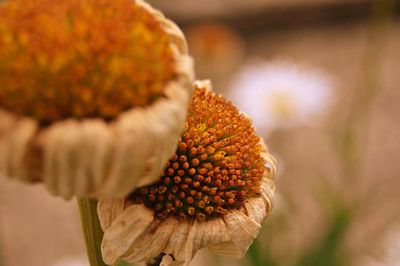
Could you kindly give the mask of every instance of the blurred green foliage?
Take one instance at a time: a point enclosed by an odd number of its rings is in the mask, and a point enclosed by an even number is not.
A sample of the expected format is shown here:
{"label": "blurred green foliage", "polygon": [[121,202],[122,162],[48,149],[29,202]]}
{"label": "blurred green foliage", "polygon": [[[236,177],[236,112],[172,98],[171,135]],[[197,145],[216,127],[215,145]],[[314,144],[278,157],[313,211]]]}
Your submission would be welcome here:
{"label": "blurred green foliage", "polygon": [[250,263],[251,265],[256,266],[262,265],[269,266],[277,266],[279,265],[277,261],[276,262],[274,258],[272,258],[270,252],[265,252],[260,250],[259,244],[255,241],[248,251],[247,256],[249,257]]}
{"label": "blurred green foliage", "polygon": [[295,265],[298,266],[344,266],[349,265],[349,263],[342,247],[343,240],[349,224],[351,219],[351,214],[350,210],[344,207],[339,207],[336,211],[330,226],[321,240],[303,254]]}
{"label": "blurred green foliage", "polygon": [[[345,205],[337,201],[335,206],[331,210],[327,210],[331,213],[330,223],[328,227],[321,236],[319,240],[314,243],[311,247],[305,249],[301,255],[297,258],[293,258],[293,262],[289,264],[293,266],[346,266],[350,264],[348,257],[343,247],[343,241],[352,218],[353,210]],[[256,240],[251,247],[247,256],[251,266],[288,266],[287,262],[279,258],[275,258],[266,245],[262,249]],[[268,243],[268,239],[264,242]]]}

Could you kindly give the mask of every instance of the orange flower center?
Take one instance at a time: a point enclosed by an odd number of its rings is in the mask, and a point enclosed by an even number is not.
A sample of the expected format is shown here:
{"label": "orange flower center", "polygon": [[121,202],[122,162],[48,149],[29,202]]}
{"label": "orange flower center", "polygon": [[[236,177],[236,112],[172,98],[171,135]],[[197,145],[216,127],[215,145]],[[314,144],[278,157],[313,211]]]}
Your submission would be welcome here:
{"label": "orange flower center", "polygon": [[163,96],[166,83],[175,77],[174,56],[169,45],[170,41],[168,34],[164,32],[161,25],[153,16],[130,0],[9,0],[0,5],[0,107],[20,115],[35,117],[41,124],[48,124],[58,120],[73,117],[77,118],[98,117],[111,120],[120,113],[133,107],[148,105]]}
{"label": "orange flower center", "polygon": [[164,219],[173,214],[181,219],[196,219],[203,221],[213,217],[219,217],[229,210],[242,207],[245,199],[259,193],[260,184],[264,171],[264,160],[261,156],[262,149],[259,138],[252,127],[251,122],[247,119],[227,100],[203,89],[196,89],[189,108],[189,114],[185,125],[185,129],[178,146],[176,153],[167,164],[159,182],[136,190],[129,198],[134,202],[143,204],[154,211],[156,217]]}

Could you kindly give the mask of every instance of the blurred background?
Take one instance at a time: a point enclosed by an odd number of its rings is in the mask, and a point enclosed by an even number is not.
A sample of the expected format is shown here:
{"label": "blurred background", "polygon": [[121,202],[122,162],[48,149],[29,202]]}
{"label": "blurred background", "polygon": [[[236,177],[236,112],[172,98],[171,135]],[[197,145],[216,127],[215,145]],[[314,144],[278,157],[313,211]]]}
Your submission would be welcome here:
{"label": "blurred background", "polygon": [[[400,180],[399,176],[400,132],[400,22],[399,18],[400,2],[393,0],[165,0],[149,1],[179,24],[187,36],[191,53],[196,61],[197,79],[212,79],[215,91],[225,95],[252,118],[258,131],[265,139],[272,154],[278,159],[277,196],[273,213],[264,223],[262,232],[244,259],[236,260],[214,257],[204,250],[198,254],[192,265],[340,266],[400,266]],[[87,265],[76,201],[67,202],[51,196],[40,186],[27,186],[0,177],[0,266],[34,265],[74,266]]]}

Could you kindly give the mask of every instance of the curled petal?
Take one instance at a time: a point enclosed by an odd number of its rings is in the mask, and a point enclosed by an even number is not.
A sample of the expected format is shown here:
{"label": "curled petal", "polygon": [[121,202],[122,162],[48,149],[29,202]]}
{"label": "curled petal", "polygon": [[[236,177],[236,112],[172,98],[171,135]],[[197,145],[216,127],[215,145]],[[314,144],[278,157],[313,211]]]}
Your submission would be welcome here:
{"label": "curled petal", "polygon": [[231,234],[231,240],[217,245],[213,245],[209,248],[213,253],[217,254],[226,255],[234,257],[240,257],[244,256],[254,239],[258,234],[261,227],[259,223],[256,222],[249,217],[241,211],[233,211],[224,216],[224,220]]}
{"label": "curled petal", "polygon": [[125,200],[121,199],[122,200],[103,200],[98,202],[97,209],[98,216],[101,217],[100,222],[101,228],[102,226],[103,231],[107,230],[111,225],[114,220],[124,211],[125,207]]}
{"label": "curled petal", "polygon": [[264,179],[264,180],[261,185],[261,196],[264,200],[266,204],[267,209],[271,210],[273,205],[274,196],[275,186],[273,181],[269,179]]}
{"label": "curled petal", "polygon": [[122,258],[127,261],[142,261],[146,262],[150,260],[156,256],[153,254],[158,254],[162,253],[166,246],[172,233],[176,229],[177,221],[174,219],[168,219],[162,222],[155,220],[149,227],[147,231],[138,238],[136,242],[132,244],[130,249]]}
{"label": "curled petal", "polygon": [[202,242],[201,247],[205,247],[210,244],[219,243],[229,241],[230,237],[230,233],[223,219],[214,219],[207,222],[207,227],[204,231],[204,234],[202,238]]}
{"label": "curled petal", "polygon": [[[259,224],[261,224],[267,214],[266,204],[263,198],[259,197],[255,197],[257,198],[251,198],[246,201],[248,202],[245,202],[245,206],[249,217],[253,220]],[[268,208],[268,212],[270,211]]]}
{"label": "curled petal", "polygon": [[186,243],[186,240],[191,226],[189,222],[184,222],[176,224],[176,227],[172,233],[166,246],[164,252],[167,254],[176,254],[180,253]]}
{"label": "curled petal", "polygon": [[6,112],[0,110],[0,175],[3,175],[28,181],[30,180],[30,176],[26,168],[23,167],[26,163],[26,158],[29,152],[28,146],[37,129],[37,124],[33,119],[25,118],[17,118]]}
{"label": "curled petal", "polygon": [[61,122],[42,133],[40,137],[45,144],[43,146],[44,161],[43,174],[43,180],[49,191],[56,195],[60,195],[65,198],[71,198],[74,194],[83,195],[92,193],[93,188],[97,187],[106,179],[107,171],[106,166],[111,156],[113,136],[105,123],[99,120],[86,121],[81,123],[72,120]]}
{"label": "curled petal", "polygon": [[145,231],[146,231],[153,220],[152,212],[140,205],[131,205],[113,221],[110,227],[104,232],[104,236],[101,247],[104,262],[110,265],[116,262],[119,258],[123,256],[141,235]]}
{"label": "curled petal", "polygon": [[195,255],[198,250],[212,244],[225,242],[230,240],[230,233],[222,218],[218,218],[207,221],[209,222],[200,222],[195,220],[187,236],[185,244],[179,253],[175,253],[177,261],[185,261],[184,265],[189,265],[189,263]]}

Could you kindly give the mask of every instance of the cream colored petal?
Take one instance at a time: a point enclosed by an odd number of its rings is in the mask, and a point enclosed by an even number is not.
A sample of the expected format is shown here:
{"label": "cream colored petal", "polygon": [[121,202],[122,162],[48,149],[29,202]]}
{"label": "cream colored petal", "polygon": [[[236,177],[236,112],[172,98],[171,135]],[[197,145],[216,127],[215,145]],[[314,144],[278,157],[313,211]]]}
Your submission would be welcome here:
{"label": "cream colored petal", "polygon": [[201,223],[196,220],[195,220],[192,225],[191,225],[188,233],[182,248],[174,253],[173,254],[176,260],[176,261],[180,261],[184,262],[183,265],[188,265],[197,251],[200,247],[205,228],[204,224],[206,223]]}
{"label": "cream colored petal", "polygon": [[112,135],[104,122],[99,120],[91,120],[80,123],[73,120],[57,123],[49,129],[42,132],[39,138],[43,140],[44,164],[43,181],[49,190],[54,194],[69,198],[74,195],[85,196],[89,195],[95,191],[104,180],[107,174],[107,169],[112,150]]}
{"label": "cream colored petal", "polygon": [[220,243],[224,242],[229,241],[230,237],[230,233],[223,219],[221,218],[210,219],[206,224],[205,222],[206,228],[204,231],[204,236],[203,234],[201,246],[205,247],[211,244]]}
{"label": "cream colored petal", "polygon": [[103,259],[105,263],[110,265],[116,262],[120,257],[124,255],[140,236],[146,231],[153,220],[153,213],[145,207],[141,205],[131,205],[126,209],[114,220],[109,228],[105,231],[101,247]]}
{"label": "cream colored petal", "polygon": [[151,224],[146,232],[132,244],[131,248],[122,256],[122,259],[128,262],[147,262],[158,255],[163,252],[173,232],[180,222],[174,218],[169,218],[162,221],[156,220]]}
{"label": "cream colored petal", "polygon": [[267,215],[272,209],[275,191],[275,184],[274,182],[277,170],[277,162],[273,156],[269,153],[268,154],[268,149],[262,139],[260,139],[260,142],[264,149],[264,153],[263,151],[261,155],[265,160],[266,161],[265,165],[265,169],[261,185],[261,196],[264,200],[266,207]]}
{"label": "cream colored petal", "polygon": [[107,230],[111,225],[114,220],[124,211],[125,207],[125,201],[126,200],[123,199],[119,200],[100,200],[98,203],[97,207],[97,211],[101,227],[103,231]]}
{"label": "cream colored petal", "polygon": [[191,225],[190,223],[186,221],[182,221],[176,225],[164,250],[165,254],[176,254],[180,253],[184,246],[186,242],[186,239],[188,235]]}
{"label": "cream colored petal", "polygon": [[29,180],[29,170],[24,166],[24,162],[29,145],[33,138],[38,125],[32,119],[24,118],[15,118],[8,113],[0,110],[0,175],[8,176],[13,178],[18,177],[23,180]]}
{"label": "cream colored petal", "polygon": [[215,244],[211,245],[208,247],[209,251],[213,253],[214,254],[219,255],[236,258],[241,258],[242,256],[240,251],[232,241],[228,241],[219,244]]}
{"label": "cream colored petal", "polygon": [[[200,223],[196,220],[191,224],[184,221],[185,226],[185,230],[179,230],[180,224],[182,222],[178,222],[177,227],[178,230],[171,234],[170,238],[170,242],[164,251],[164,253],[168,254],[172,254],[176,260],[173,265],[180,263],[183,265],[188,265],[199,248],[201,248],[202,240],[203,235],[206,228],[205,223]],[[176,240],[177,244],[175,248],[173,244]]]}
{"label": "cream colored petal", "polygon": [[266,207],[270,209],[270,210],[272,209],[275,191],[275,186],[273,181],[269,179],[263,179],[263,181],[261,185],[261,196],[264,200],[266,204]]}
{"label": "cream colored petal", "polygon": [[251,244],[257,235],[261,227],[259,224],[247,216],[242,212],[238,210],[230,212],[224,216],[225,223],[231,234],[231,241],[229,242],[222,243],[218,245],[211,245],[209,249],[214,253],[224,255],[235,257],[240,257],[244,256],[248,249]]}
{"label": "cream colored petal", "polygon": [[210,220],[206,222],[200,222],[196,220],[192,224],[184,245],[179,252],[174,253],[175,259],[178,261],[183,261],[185,266],[189,264],[199,249],[206,247],[211,244],[219,243],[229,241],[230,237],[228,229],[224,222],[222,218],[216,218]]}
{"label": "cream colored petal", "polygon": [[176,260],[172,265],[188,265],[198,250],[212,243],[219,243],[228,241],[230,237],[228,229],[222,219],[214,219],[207,222],[198,222],[197,220],[192,223],[177,220],[174,216],[162,221],[155,220],[141,236],[134,241],[124,255],[120,255],[122,259],[128,262],[146,262],[161,253],[172,254]]}
{"label": "cream colored petal", "polygon": [[[113,148],[113,139],[114,137],[112,132],[104,121],[98,120],[90,120],[82,123],[82,137],[84,145],[84,150],[82,150],[83,157],[86,157],[85,161],[81,161],[81,172],[77,174],[77,179],[75,191],[76,195],[87,195],[95,192],[107,177],[109,167],[109,163],[112,156]],[[86,177],[89,182],[81,183]]]}
{"label": "cream colored petal", "polygon": [[152,157],[151,143],[154,141],[153,136],[150,132],[146,134],[149,129],[146,124],[146,119],[143,110],[136,109],[121,116],[118,120],[115,126],[116,135],[114,153],[112,159],[112,163],[110,167],[110,173],[102,188],[98,194],[102,197],[122,197],[135,188],[135,184],[145,171],[147,160]]}
{"label": "cream colored petal", "polygon": [[246,210],[249,217],[258,223],[261,224],[265,218],[272,210],[273,201],[274,197],[274,182],[269,179],[264,178],[261,187],[261,196],[248,199],[245,203]]}
{"label": "cream colored petal", "polygon": [[269,205],[268,207],[268,211],[266,208],[266,204],[263,198],[261,197],[257,197],[249,199],[245,202],[245,206],[249,217],[250,218],[259,224],[261,224],[269,211]]}
{"label": "cream colored petal", "polygon": [[77,168],[80,155],[79,148],[82,144],[80,137],[80,132],[78,124],[73,120],[60,123],[50,128],[43,137],[46,141],[43,151],[44,155],[43,181],[46,185],[49,191],[54,194],[59,195],[67,199],[71,198],[75,184],[75,171]]}

